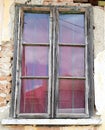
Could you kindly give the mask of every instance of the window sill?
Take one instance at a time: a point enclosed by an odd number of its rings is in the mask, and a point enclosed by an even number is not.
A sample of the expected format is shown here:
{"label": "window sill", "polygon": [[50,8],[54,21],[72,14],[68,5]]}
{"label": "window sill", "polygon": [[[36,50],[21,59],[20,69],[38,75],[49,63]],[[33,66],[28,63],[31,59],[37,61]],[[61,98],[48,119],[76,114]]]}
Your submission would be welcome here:
{"label": "window sill", "polygon": [[80,126],[85,125],[101,125],[102,124],[102,120],[99,118],[90,118],[88,119],[3,119],[1,123],[3,125],[54,125],[52,126],[57,125],[62,125],[60,126],[65,125],[82,125]]}

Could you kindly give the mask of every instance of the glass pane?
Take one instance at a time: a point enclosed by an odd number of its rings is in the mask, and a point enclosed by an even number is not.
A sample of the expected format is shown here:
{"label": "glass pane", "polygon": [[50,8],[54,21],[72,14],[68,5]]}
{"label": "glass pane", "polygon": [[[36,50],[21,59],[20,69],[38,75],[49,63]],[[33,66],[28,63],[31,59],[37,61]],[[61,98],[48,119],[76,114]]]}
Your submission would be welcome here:
{"label": "glass pane", "polygon": [[23,38],[23,42],[26,43],[48,43],[49,41],[49,14],[33,13],[25,13],[24,16],[24,23]]}
{"label": "glass pane", "polygon": [[35,80],[29,79],[23,79],[22,81],[21,92],[20,107],[20,112],[23,113],[45,113],[47,112],[47,108],[48,94],[48,81],[45,79],[33,79]]}
{"label": "glass pane", "polygon": [[48,47],[44,46],[24,46],[23,49],[22,64],[22,75],[25,76],[48,76]]}
{"label": "glass pane", "polygon": [[76,80],[64,79],[60,79],[59,84],[59,91],[58,106],[58,112],[63,113],[83,113],[85,109],[85,80]]}
{"label": "glass pane", "polygon": [[70,77],[76,76],[80,76],[78,77],[82,76],[86,75],[83,73],[85,73],[84,70],[85,69],[84,64],[85,63],[84,58],[84,48],[82,47],[66,47],[62,46],[64,47],[60,47],[59,63],[59,75],[62,76],[72,76]]}
{"label": "glass pane", "polygon": [[83,44],[85,40],[84,27],[84,14],[60,14],[59,19],[60,24],[59,22],[59,29],[60,27],[59,32],[59,42],[62,43],[75,43],[73,44],[77,43],[81,43]]}

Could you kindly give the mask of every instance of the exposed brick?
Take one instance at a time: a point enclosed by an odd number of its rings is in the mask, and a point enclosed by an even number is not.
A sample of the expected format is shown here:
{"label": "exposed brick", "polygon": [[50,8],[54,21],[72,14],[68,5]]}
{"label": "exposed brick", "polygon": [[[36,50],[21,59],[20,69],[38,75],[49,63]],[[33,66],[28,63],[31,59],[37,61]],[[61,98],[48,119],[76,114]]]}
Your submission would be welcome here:
{"label": "exposed brick", "polygon": [[2,102],[6,99],[5,98],[0,96],[0,102]]}
{"label": "exposed brick", "polygon": [[12,86],[11,82],[10,84],[9,82],[6,86],[7,89],[10,89]]}
{"label": "exposed brick", "polygon": [[10,101],[11,97],[9,93],[6,97],[6,101]]}
{"label": "exposed brick", "polygon": [[57,2],[73,2],[73,0],[64,0],[66,1],[62,0],[57,0]]}
{"label": "exposed brick", "polygon": [[10,81],[8,82],[12,81],[12,76],[8,76],[7,79],[7,81]]}
{"label": "exposed brick", "polygon": [[11,81],[12,79],[12,77],[10,76],[5,77],[7,76],[2,76],[4,77],[0,77],[0,80],[4,80]]}
{"label": "exposed brick", "polygon": [[11,41],[10,42],[6,42],[2,43],[0,54],[0,107],[5,106],[6,106],[7,102],[10,101],[11,86],[12,76],[11,77],[12,71],[12,67],[13,51],[13,45]]}
{"label": "exposed brick", "polygon": [[6,89],[6,86],[8,85],[4,84],[0,84],[0,89],[3,90],[1,89]]}
{"label": "exposed brick", "polygon": [[2,102],[1,104],[0,102],[0,107],[6,106],[6,102]]}
{"label": "exposed brick", "polygon": [[0,89],[0,93],[5,93],[3,92],[5,91]]}
{"label": "exposed brick", "polygon": [[6,89],[4,92],[4,93],[9,94],[10,93],[10,89]]}
{"label": "exposed brick", "polygon": [[0,53],[0,58],[3,56],[1,52]]}
{"label": "exposed brick", "polygon": [[6,80],[6,77],[2,76],[4,77],[0,77],[0,80]]}
{"label": "exposed brick", "polygon": [[45,2],[53,2],[53,0],[45,0]]}

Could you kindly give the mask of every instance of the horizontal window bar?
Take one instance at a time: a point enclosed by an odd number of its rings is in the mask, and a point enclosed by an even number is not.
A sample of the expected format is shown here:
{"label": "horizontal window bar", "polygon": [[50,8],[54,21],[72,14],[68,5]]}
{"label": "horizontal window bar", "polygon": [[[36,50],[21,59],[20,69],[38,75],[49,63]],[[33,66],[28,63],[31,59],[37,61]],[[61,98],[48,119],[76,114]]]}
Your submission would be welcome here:
{"label": "horizontal window bar", "polygon": [[20,113],[19,112],[18,117],[21,117],[30,118],[28,117],[33,118],[43,118],[41,117],[45,118],[49,117],[49,114],[47,113]]}
{"label": "horizontal window bar", "polygon": [[51,44],[49,43],[22,43],[23,46],[49,46]]}
{"label": "horizontal window bar", "polygon": [[89,117],[89,115],[84,113],[57,113],[57,117],[60,118],[64,118],[68,117],[69,119],[69,117],[80,118],[84,117],[87,118]]}
{"label": "horizontal window bar", "polygon": [[30,116],[39,115],[37,116],[42,115],[40,116],[44,115],[42,116],[47,115],[48,115],[48,113],[20,113],[17,115],[21,116],[25,115],[26,116]]}
{"label": "horizontal window bar", "polygon": [[46,76],[22,76],[19,78],[24,79],[48,79],[50,77]]}
{"label": "horizontal window bar", "polygon": [[39,12],[44,13],[42,12],[46,13],[50,12],[50,7],[46,6],[47,7],[43,6],[44,7],[39,6],[39,5],[35,7],[34,5],[26,6],[28,7],[21,5],[18,6],[22,6],[23,11],[28,12],[32,12],[30,13],[35,12]]}
{"label": "horizontal window bar", "polygon": [[85,81],[86,77],[72,77],[66,76],[68,77],[64,76],[58,76],[59,79],[80,79],[80,80],[84,79]]}
{"label": "horizontal window bar", "polygon": [[59,46],[75,46],[79,47],[77,46],[81,47],[85,47],[87,45],[85,44],[79,44],[67,43],[58,43]]}
{"label": "horizontal window bar", "polygon": [[78,7],[78,10],[76,7],[72,6],[71,7],[69,6],[66,6],[58,8],[59,12],[62,13],[67,13],[65,14],[69,13],[76,14],[74,13],[78,14],[83,13],[86,11],[86,8],[82,7],[84,8],[80,7],[82,6]]}

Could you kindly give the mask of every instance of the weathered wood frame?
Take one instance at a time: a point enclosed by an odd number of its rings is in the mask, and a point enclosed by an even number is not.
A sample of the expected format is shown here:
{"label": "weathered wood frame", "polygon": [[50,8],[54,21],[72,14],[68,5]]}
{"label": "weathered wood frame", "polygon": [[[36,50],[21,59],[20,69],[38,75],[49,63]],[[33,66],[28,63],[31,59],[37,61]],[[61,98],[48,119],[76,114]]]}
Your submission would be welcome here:
{"label": "weathered wood frame", "polygon": [[[51,95],[51,91],[50,93],[51,89],[51,78],[50,74],[52,73],[51,69],[52,67],[50,66],[52,66],[51,62],[52,64],[52,60],[51,56],[52,58],[51,49],[52,51],[51,47],[52,41],[50,40],[49,42],[50,43],[44,43],[36,44],[38,43],[33,44],[35,43],[30,43],[26,44],[22,43],[22,46],[43,46],[43,47],[47,46],[49,49],[48,53],[49,57],[48,55],[49,59],[50,59],[48,65],[49,63],[49,72],[48,76],[40,76],[42,77],[36,76],[21,76],[21,75],[20,73],[20,78],[23,79],[47,79],[48,81],[48,96],[47,112],[45,113],[30,113],[32,114],[28,113],[24,113],[24,114],[19,112],[19,110],[17,115],[20,117],[21,117],[25,116],[26,118],[30,116],[32,117],[30,118],[47,118],[49,117],[51,112],[50,113],[51,107],[50,108],[51,104],[51,98],[48,98],[52,96]],[[36,12],[41,13],[49,13],[50,15],[52,14],[52,10],[49,8],[45,8],[44,7],[43,12],[41,12],[43,11],[38,9],[40,8],[36,8],[33,10],[31,10],[31,12]],[[50,20],[52,19],[49,19],[49,25],[50,23],[49,28],[49,40],[50,38],[51,39],[52,35],[51,31],[52,33],[52,22]],[[26,9],[24,7],[23,12],[29,11],[30,13],[30,11]],[[18,99],[18,105],[20,101],[20,100],[18,97],[19,101]],[[19,94],[19,98],[21,95],[22,94]],[[18,111],[20,107],[20,106],[19,104]],[[21,62],[22,60],[22,56],[21,57]],[[21,82],[20,85],[21,87]],[[20,89],[19,92],[21,91]],[[23,19],[22,17],[21,19]],[[22,53],[20,54],[22,55]]]}
{"label": "weathered wood frame", "polygon": [[[58,50],[59,52],[59,47],[62,46],[77,47],[83,47],[85,50],[85,62],[84,60],[85,64],[85,77],[63,77],[58,75],[60,74],[57,74],[56,91],[56,99],[55,98],[56,101],[56,117],[61,118],[74,118],[83,117],[81,118],[89,117],[88,106],[88,87],[89,89],[88,83],[88,79],[87,75],[88,71],[87,70],[88,66],[87,55],[87,43],[86,45],[87,41],[87,25],[86,14],[86,10],[82,11],[79,11],[75,12],[71,10],[69,10],[66,12],[66,10],[61,8],[57,8],[56,11],[57,9],[56,15],[57,13],[56,23],[57,27],[56,25],[56,31],[57,41],[54,42],[57,43],[56,46],[56,48],[58,48],[57,52],[54,54],[57,56],[55,56],[57,60],[57,65],[56,70],[58,70],[59,63],[58,58],[59,53]],[[59,91],[58,93],[59,80],[62,79],[70,79],[74,80],[75,79],[80,79],[78,80],[84,79],[85,81],[85,113],[58,113],[58,101],[56,100],[57,98],[58,100]],[[78,13],[82,14],[80,13],[84,14],[85,18],[84,25],[85,23],[85,43],[81,44],[83,45],[79,44],[71,44],[73,43],[68,44],[62,43],[63,44],[59,43],[58,36],[59,38],[58,34],[59,36],[58,32],[59,32],[58,26],[59,27],[58,23],[59,25],[59,13],[71,13],[75,14],[75,13],[79,14]]]}
{"label": "weathered wood frame", "polygon": [[[12,87],[13,85],[12,94],[10,116],[16,118],[23,118],[21,117],[28,118],[88,118],[88,117],[93,115],[94,109],[94,97],[93,68],[93,42],[92,35],[93,37],[92,27],[92,23],[93,21],[91,19],[93,14],[92,12],[92,8],[90,7],[82,7],[56,6],[34,6],[16,5],[16,15],[15,24],[14,35],[15,33],[14,40],[15,45],[14,52],[14,59],[13,76],[13,80]],[[21,78],[33,78],[31,79],[36,78],[40,79],[41,77],[22,77],[20,72],[21,60],[20,62],[22,52],[19,52],[20,48],[22,28],[23,16],[23,12],[26,11],[32,12],[39,11],[44,11],[51,12],[50,19],[50,43],[49,58],[50,56],[49,63],[50,67],[49,72],[49,77],[43,77],[43,78],[47,79],[50,78],[49,83],[49,93],[50,93],[48,97],[48,113],[38,114],[31,113],[24,114],[20,114],[19,109],[19,98],[17,98],[20,94],[20,90],[18,89],[21,83],[20,77]],[[57,72],[58,66],[58,52],[57,48],[58,38],[58,18],[59,12],[80,13],[84,13],[85,17],[85,37],[86,37],[85,41],[86,45],[82,45],[76,44],[78,45],[71,44],[70,46],[78,46],[85,47],[85,66],[86,76],[84,77],[60,77],[59,75],[59,78],[72,79],[86,79],[86,83],[85,102],[85,113],[81,113],[77,114],[78,113],[68,114],[64,113],[60,114],[58,114],[57,109],[57,100],[56,100],[58,93],[58,76]],[[60,43],[59,42],[59,46],[67,46],[69,45],[64,44],[60,45]],[[48,42],[43,45],[48,46]],[[27,46],[30,46],[30,43],[28,43]],[[25,43],[22,44],[25,45]],[[42,44],[39,45],[42,46]]]}

